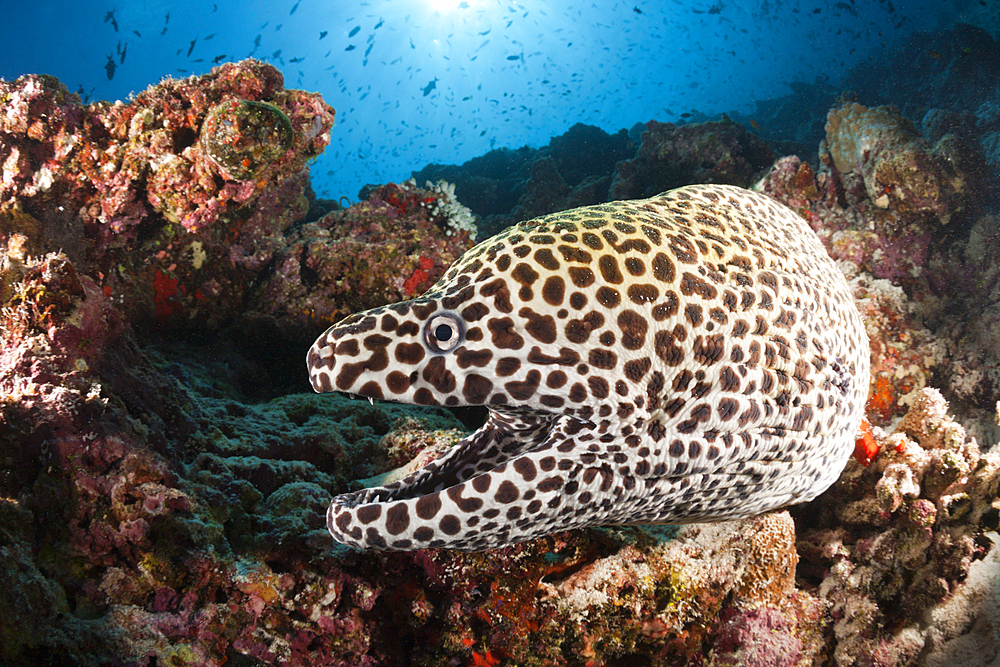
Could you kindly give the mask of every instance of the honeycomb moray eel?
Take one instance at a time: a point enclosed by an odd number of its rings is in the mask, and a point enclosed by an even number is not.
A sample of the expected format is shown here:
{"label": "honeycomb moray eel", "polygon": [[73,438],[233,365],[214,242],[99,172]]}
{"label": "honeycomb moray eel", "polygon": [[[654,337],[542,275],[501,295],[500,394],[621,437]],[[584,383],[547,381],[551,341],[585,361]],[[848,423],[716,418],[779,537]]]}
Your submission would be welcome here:
{"label": "honeycomb moray eel", "polygon": [[811,229],[794,212],[766,196],[732,186],[702,185],[680,188],[646,200],[617,202],[575,209],[523,222],[472,248],[422,297],[349,316],[321,335],[307,354],[313,388],[422,405],[484,405],[490,410],[486,424],[434,462],[397,483],[336,496],[327,511],[328,528],[337,541],[356,547],[400,550],[424,548],[488,549],[582,526],[706,522],[746,517],[815,498],[838,478],[852,450],[869,383],[869,342],[847,283]]}

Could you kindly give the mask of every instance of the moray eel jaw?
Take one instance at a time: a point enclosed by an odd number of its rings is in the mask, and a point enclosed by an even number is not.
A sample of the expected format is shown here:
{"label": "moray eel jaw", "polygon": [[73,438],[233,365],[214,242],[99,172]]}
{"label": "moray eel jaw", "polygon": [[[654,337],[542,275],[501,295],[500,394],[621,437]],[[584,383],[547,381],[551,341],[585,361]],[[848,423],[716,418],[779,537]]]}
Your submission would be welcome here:
{"label": "moray eel jaw", "polygon": [[706,185],[681,188],[650,199],[580,208],[521,223],[471,249],[422,297],[353,315],[321,334],[306,356],[313,388],[423,405],[485,405],[491,412],[486,424],[437,460],[398,483],[334,497],[328,512],[328,527],[335,540],[357,547],[384,549],[446,548],[481,550],[587,525],[680,523],[736,519],[814,498],[837,479],[852,450],[869,383],[869,342],[848,285],[808,225],[792,211],[765,196],[734,187]]}

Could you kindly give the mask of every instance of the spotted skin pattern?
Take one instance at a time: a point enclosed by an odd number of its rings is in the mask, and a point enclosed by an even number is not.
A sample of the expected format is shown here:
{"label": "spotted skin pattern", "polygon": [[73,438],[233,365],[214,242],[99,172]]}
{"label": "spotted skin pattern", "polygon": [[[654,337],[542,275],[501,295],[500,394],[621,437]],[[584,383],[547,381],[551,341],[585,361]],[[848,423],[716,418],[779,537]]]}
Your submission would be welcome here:
{"label": "spotted skin pattern", "polygon": [[847,283],[809,227],[795,213],[766,196],[732,186],[702,185],[680,188],[646,200],[617,202],[565,211],[518,224],[467,251],[427,293],[418,298],[352,315],[321,335],[307,354],[313,388],[422,405],[487,405],[488,422],[440,458],[397,483],[336,496],[328,509],[328,528],[336,540],[355,547],[400,550],[427,548],[482,550],[582,526],[706,522],[738,518],[813,499],[837,479],[853,448],[869,382],[869,344]]}

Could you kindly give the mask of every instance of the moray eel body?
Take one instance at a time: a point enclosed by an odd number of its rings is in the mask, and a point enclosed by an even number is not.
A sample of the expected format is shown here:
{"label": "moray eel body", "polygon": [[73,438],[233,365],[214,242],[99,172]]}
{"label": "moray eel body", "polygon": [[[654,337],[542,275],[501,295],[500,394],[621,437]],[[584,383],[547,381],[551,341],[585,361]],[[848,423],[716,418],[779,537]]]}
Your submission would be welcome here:
{"label": "moray eel body", "polygon": [[813,499],[837,479],[851,452],[868,390],[869,342],[846,281],[804,220],[769,197],[731,186],[701,185],[677,189],[653,198],[579,208],[520,223],[471,249],[422,297],[352,315],[322,334],[307,354],[313,388],[423,405],[486,405],[491,413],[485,425],[437,460],[398,483],[336,496],[328,511],[328,528],[337,541],[360,548],[394,549],[447,548],[480,551],[559,531],[591,525],[685,523],[734,519]]}

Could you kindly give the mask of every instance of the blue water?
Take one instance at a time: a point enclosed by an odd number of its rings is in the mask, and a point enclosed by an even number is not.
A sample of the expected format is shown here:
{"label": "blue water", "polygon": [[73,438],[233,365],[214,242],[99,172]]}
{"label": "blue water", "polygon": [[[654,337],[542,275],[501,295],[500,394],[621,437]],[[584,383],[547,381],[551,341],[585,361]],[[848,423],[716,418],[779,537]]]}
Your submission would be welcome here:
{"label": "blue water", "polygon": [[181,77],[208,72],[216,63],[256,56],[283,71],[286,87],[318,91],[338,112],[329,147],[313,166],[313,186],[320,197],[356,197],[363,184],[404,180],[428,163],[460,163],[494,148],[540,147],[579,121],[613,132],[650,120],[682,122],[693,113],[750,112],[756,101],[786,95],[792,82],[837,81],[851,66],[877,61],[890,44],[916,31],[948,27],[960,14],[958,0],[880,1],[872,0],[735,2],[731,0],[692,2],[560,2],[540,0],[372,0],[367,2],[265,1],[32,2],[0,1],[4,48],[0,57],[0,77],[11,79],[26,73],[52,73],[87,100],[124,99],[167,76]]}

